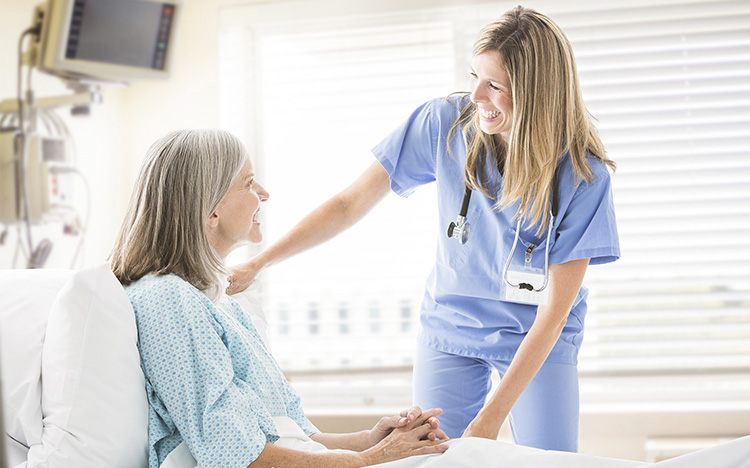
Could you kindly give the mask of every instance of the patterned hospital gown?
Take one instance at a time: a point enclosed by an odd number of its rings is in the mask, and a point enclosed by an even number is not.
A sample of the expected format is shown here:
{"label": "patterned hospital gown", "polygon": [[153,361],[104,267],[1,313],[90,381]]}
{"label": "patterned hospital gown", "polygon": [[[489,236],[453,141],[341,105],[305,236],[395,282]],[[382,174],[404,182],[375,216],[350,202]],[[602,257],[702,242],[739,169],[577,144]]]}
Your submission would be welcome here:
{"label": "patterned hospital gown", "polygon": [[272,416],[286,416],[294,420],[308,436],[318,431],[302,412],[299,397],[287,381],[247,315],[234,300],[224,295],[216,305],[194,287],[176,275],[148,275],[125,288],[134,309],[139,335],[139,348],[150,408],[149,421],[149,468],[158,468],[171,451],[184,440],[200,467],[245,468],[256,459],[266,444],[275,442],[279,437]]}

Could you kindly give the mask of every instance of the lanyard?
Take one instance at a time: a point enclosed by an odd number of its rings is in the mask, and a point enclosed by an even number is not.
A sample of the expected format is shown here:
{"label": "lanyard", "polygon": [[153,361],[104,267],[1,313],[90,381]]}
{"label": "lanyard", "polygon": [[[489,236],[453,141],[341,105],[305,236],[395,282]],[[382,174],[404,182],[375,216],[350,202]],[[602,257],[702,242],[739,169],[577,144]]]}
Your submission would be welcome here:
{"label": "lanyard", "polygon": [[[545,290],[549,281],[549,245],[552,229],[557,212],[558,199],[557,188],[557,173],[552,179],[552,190],[550,204],[550,217],[548,221],[548,229],[545,250],[544,275],[543,281],[540,287],[536,288],[528,282],[520,282],[514,285],[508,278],[508,271],[518,243],[519,235],[521,228],[521,218],[518,219],[513,243],[503,270],[503,279],[509,287],[535,292],[540,292]],[[472,191],[473,190],[466,184],[460,212],[455,222],[451,222],[448,227],[447,234],[449,238],[457,238],[463,245],[467,242],[470,232],[470,225],[466,219]],[[530,246],[527,250],[527,259],[529,258],[534,246]]]}

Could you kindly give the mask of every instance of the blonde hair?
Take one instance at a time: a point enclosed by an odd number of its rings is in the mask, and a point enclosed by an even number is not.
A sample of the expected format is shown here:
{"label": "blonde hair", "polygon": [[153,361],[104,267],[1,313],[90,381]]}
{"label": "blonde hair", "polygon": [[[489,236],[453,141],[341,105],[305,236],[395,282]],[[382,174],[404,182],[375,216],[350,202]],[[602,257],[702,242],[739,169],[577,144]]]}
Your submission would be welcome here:
{"label": "blonde hair", "polygon": [[111,269],[123,286],[134,282],[149,273],[162,274],[174,273],[208,295],[212,300],[216,300],[222,291],[220,279],[226,272],[223,266],[223,260],[209,244],[205,223],[228,191],[232,180],[239,174],[247,157],[247,151],[238,138],[222,130],[183,130],[170,133],[151,146],[141,167],[126,215],[111,255]]}
{"label": "blonde hair", "polygon": [[607,158],[604,148],[582,99],[572,47],[561,29],[544,14],[518,6],[481,30],[472,53],[477,55],[487,51],[497,51],[510,82],[513,107],[513,120],[509,141],[504,146],[480,129],[477,106],[470,102],[465,106],[448,135],[449,141],[455,129],[463,125],[463,135],[467,148],[465,174],[466,184],[493,199],[490,189],[499,173],[504,179],[500,199],[495,202],[495,209],[499,211],[519,201],[518,214],[529,227],[539,223],[537,235],[547,228],[552,182],[560,156],[568,150],[578,182],[582,178],[589,182],[593,180],[593,173],[587,161],[587,152],[602,161],[614,170],[615,163]]}

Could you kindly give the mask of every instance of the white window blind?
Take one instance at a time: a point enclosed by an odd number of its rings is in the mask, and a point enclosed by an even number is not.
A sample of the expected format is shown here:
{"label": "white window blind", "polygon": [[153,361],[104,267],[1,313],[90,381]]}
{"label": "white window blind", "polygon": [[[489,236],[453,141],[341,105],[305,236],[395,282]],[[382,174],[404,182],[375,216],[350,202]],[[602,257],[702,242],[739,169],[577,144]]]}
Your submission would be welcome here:
{"label": "white window blind", "polygon": [[588,282],[592,290],[591,309],[580,365],[582,372],[637,373],[750,371],[750,5],[746,2],[698,2],[689,4],[628,8],[592,13],[585,24],[578,13],[558,14],[558,19],[574,44],[587,105],[599,122],[598,127],[609,153],[620,165],[614,180],[617,213],[623,256],[619,263],[589,270]]}
{"label": "white window blind", "polygon": [[[538,2],[533,6],[552,17],[566,32],[575,51],[583,93],[610,156],[619,164],[613,179],[622,258],[614,264],[590,267],[585,282],[591,291],[580,363],[583,402],[632,398],[640,404],[674,399],[676,388],[686,400],[722,400],[750,406],[750,5],[745,1],[662,2]],[[333,2],[296,2],[308,9],[303,13],[275,16],[260,6],[228,7],[223,11],[222,58],[224,125],[247,140],[271,199],[263,208],[263,229],[269,242],[278,238],[306,213],[353,180],[373,159],[368,151],[423,101],[465,88],[471,45],[479,28],[516,4],[504,2],[431,9],[425,2],[361,2],[359,14],[351,4],[343,15],[325,7]],[[434,256],[434,240],[445,228],[436,225],[434,193],[427,187],[405,201],[391,195],[367,218],[334,241],[271,269],[261,277],[260,286],[271,325],[273,350],[283,367],[290,373],[388,370],[342,383],[338,391],[329,389],[329,398],[372,399],[373,388],[392,388],[394,400],[410,401],[408,378],[390,382],[394,369],[409,369],[423,285]]]}
{"label": "white window blind", "polygon": [[[342,22],[278,24],[268,28],[231,30],[223,37],[226,50],[240,50],[252,34],[254,54],[248,63],[260,90],[256,103],[256,146],[263,168],[261,180],[272,195],[263,212],[263,229],[268,240],[277,239],[310,210],[348,184],[374,161],[369,150],[422,102],[456,90],[453,25],[439,15],[350,18]],[[419,303],[434,252],[435,199],[431,186],[404,201],[390,196],[372,214],[342,236],[318,248],[270,269],[262,278],[262,292],[269,313],[274,354],[284,368],[292,372],[315,369],[410,367]],[[238,122],[249,120],[239,111]],[[239,52],[227,67],[234,68]]]}

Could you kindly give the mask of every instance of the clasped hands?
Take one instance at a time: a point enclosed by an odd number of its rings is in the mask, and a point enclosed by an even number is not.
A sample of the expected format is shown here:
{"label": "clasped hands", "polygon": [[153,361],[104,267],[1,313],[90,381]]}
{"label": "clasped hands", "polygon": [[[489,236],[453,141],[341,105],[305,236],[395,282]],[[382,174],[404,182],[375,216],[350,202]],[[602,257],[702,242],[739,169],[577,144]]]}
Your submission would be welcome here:
{"label": "clasped hands", "polygon": [[384,417],[369,431],[367,444],[371,447],[363,452],[367,459],[369,464],[377,464],[404,458],[409,456],[442,453],[449,447],[443,443],[449,439],[443,431],[439,429],[439,422],[436,417],[443,413],[441,409],[431,409],[423,412],[417,405],[393,416]]}

